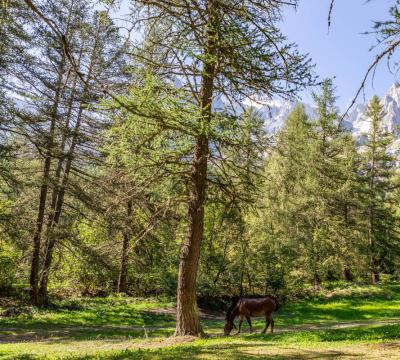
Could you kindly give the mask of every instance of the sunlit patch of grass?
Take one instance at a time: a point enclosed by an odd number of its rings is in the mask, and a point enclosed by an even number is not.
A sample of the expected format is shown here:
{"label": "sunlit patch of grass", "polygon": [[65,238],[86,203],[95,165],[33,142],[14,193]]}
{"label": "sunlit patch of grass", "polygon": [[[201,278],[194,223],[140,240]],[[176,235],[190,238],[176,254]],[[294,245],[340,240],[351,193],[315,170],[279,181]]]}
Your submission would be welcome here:
{"label": "sunlit patch of grass", "polygon": [[[9,359],[140,359],[252,359],[258,356],[270,356],[275,359],[291,357],[300,359],[305,358],[336,358],[342,356],[356,356],[363,358],[372,351],[370,346],[387,343],[400,344],[400,325],[369,325],[366,321],[377,321],[394,318],[399,319],[400,309],[400,286],[382,286],[382,291],[365,287],[358,287],[354,296],[351,289],[340,292],[340,296],[319,297],[284,305],[274,317],[276,329],[285,331],[263,335],[258,332],[265,326],[265,319],[254,319],[253,324],[258,334],[248,334],[248,325],[244,322],[241,336],[222,337],[222,332],[224,323],[223,319],[208,319],[203,321],[204,330],[212,337],[183,343],[169,339],[174,330],[175,322],[173,315],[154,312],[153,309],[174,307],[174,302],[154,299],[136,299],[125,297],[112,297],[96,299],[77,299],[55,302],[52,308],[45,310],[33,310],[32,314],[13,317],[0,318],[0,339],[9,343],[0,343],[0,358]],[[334,323],[360,322],[357,327],[333,329],[317,328]],[[391,354],[391,349],[384,349]]]}
{"label": "sunlit patch of grass", "polygon": [[82,326],[102,326],[106,325],[145,326],[157,326],[161,327],[170,325],[174,321],[172,317],[166,314],[154,314],[147,311],[156,308],[175,306],[172,302],[160,301],[153,299],[143,299],[127,298],[109,297],[105,298],[90,299],[86,298],[55,302],[51,308],[41,310],[33,309],[32,314],[28,315],[24,314],[17,317],[12,317],[0,318],[0,326],[12,326],[35,327],[39,326],[52,327],[77,325]]}

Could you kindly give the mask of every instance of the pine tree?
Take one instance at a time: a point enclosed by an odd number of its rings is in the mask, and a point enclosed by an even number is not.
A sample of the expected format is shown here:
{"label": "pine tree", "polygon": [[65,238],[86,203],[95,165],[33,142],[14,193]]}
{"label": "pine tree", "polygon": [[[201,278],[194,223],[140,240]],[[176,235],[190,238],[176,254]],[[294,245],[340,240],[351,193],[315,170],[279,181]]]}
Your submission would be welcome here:
{"label": "pine tree", "polygon": [[345,267],[349,273],[354,253],[352,246],[358,239],[356,215],[356,194],[354,190],[356,186],[356,156],[355,145],[351,135],[343,129],[335,104],[332,82],[327,80],[323,82],[321,94],[314,95],[317,106],[317,118],[312,120],[308,118],[302,105],[298,105],[288,117],[282,130],[277,137],[276,149],[266,164],[268,197],[266,204],[267,212],[266,217],[272,219],[266,229],[268,241],[278,241],[292,266],[301,271],[312,283],[314,288],[318,288],[321,281],[328,276],[337,277]]}
{"label": "pine tree", "polygon": [[318,286],[321,275],[339,271],[331,265],[344,262],[339,256],[345,254],[343,247],[349,248],[346,244],[347,237],[357,235],[349,229],[351,222],[349,216],[353,200],[356,169],[355,144],[351,136],[344,128],[335,103],[334,89],[331,79],[326,79],[322,85],[321,94],[313,94],[317,108],[317,118],[314,124],[314,133],[311,148],[310,168],[312,172],[312,184],[310,188],[310,195],[315,201],[315,211],[313,217],[313,226],[314,226],[311,244],[317,244],[317,250],[313,251],[314,285]]}
{"label": "pine tree", "polygon": [[388,255],[397,250],[392,246],[398,243],[398,237],[397,233],[398,225],[398,219],[395,213],[394,202],[394,195],[395,187],[394,180],[395,160],[394,156],[390,154],[390,147],[393,141],[393,135],[386,132],[383,127],[383,122],[384,114],[383,107],[378,97],[374,96],[371,101],[366,110],[365,115],[370,121],[370,125],[363,151],[363,165],[361,175],[365,185],[365,201],[367,224],[368,251],[369,257],[369,268],[371,275],[371,282],[376,284],[380,279],[380,273],[385,267],[385,259]]}

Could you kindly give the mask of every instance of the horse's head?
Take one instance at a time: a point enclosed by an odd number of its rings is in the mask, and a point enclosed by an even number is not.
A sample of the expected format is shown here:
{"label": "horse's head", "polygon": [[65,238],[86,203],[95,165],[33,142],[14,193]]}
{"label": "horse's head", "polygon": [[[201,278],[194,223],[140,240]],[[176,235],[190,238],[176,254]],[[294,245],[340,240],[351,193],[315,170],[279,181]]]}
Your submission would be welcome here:
{"label": "horse's head", "polygon": [[227,320],[224,327],[224,335],[227,336],[230,334],[233,328],[237,328],[236,327],[233,321]]}

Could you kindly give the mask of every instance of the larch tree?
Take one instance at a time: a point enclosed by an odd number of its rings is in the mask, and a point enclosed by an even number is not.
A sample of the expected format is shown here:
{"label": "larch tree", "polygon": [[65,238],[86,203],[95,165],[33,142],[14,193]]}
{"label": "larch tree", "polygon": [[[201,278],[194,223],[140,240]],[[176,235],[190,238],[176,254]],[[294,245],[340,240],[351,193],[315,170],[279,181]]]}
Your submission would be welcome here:
{"label": "larch tree", "polygon": [[[163,55],[157,59],[149,53],[137,51],[137,56],[158,70],[159,77],[165,76],[176,82],[180,88],[186,92],[198,110],[197,121],[191,125],[191,132],[194,138],[194,150],[191,156],[191,172],[188,184],[188,223],[187,234],[182,244],[180,258],[177,295],[177,318],[175,335],[202,335],[196,299],[196,282],[204,224],[204,211],[212,123],[217,120],[216,114],[223,113],[237,114],[237,104],[247,98],[262,95],[270,98],[274,96],[290,97],[303,87],[313,83],[309,60],[298,52],[293,44],[288,43],[277,27],[283,5],[295,6],[297,1],[291,0],[284,3],[276,0],[207,0],[149,1],[132,1],[138,10],[138,23],[145,21],[146,25],[143,31]],[[157,36],[150,36],[158,26]],[[218,105],[214,99],[220,100]]]}

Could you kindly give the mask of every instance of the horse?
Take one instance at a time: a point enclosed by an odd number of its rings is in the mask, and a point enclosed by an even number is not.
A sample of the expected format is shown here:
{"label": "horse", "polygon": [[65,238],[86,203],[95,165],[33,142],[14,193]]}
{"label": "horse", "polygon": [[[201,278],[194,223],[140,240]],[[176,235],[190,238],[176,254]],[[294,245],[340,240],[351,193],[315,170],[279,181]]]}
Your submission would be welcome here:
{"label": "horse", "polygon": [[234,321],[237,316],[240,318],[238,328],[238,332],[235,334],[240,334],[243,319],[246,318],[250,328],[250,334],[252,331],[251,316],[265,316],[266,320],[266,325],[262,333],[265,334],[270,324],[271,326],[271,333],[273,333],[274,325],[274,321],[271,314],[278,309],[279,305],[277,298],[267,297],[262,298],[240,298],[233,302],[226,314],[226,322],[224,328],[224,332],[225,336],[229,335],[234,327],[236,328]]}

